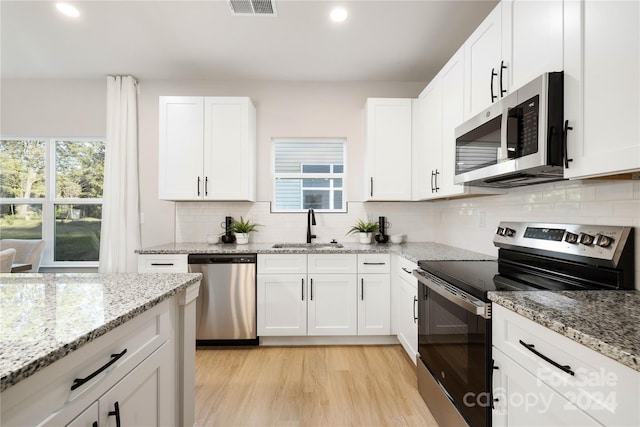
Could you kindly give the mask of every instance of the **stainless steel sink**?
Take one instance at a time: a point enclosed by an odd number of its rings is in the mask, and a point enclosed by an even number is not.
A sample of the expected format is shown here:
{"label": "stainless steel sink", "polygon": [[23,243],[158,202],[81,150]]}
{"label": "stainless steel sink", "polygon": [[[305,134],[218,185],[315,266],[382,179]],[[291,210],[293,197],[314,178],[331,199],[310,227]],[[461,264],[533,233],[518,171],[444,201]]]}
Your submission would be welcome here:
{"label": "stainless steel sink", "polygon": [[343,248],[343,245],[338,243],[277,243],[272,246],[273,248],[278,249],[322,249],[339,248]]}

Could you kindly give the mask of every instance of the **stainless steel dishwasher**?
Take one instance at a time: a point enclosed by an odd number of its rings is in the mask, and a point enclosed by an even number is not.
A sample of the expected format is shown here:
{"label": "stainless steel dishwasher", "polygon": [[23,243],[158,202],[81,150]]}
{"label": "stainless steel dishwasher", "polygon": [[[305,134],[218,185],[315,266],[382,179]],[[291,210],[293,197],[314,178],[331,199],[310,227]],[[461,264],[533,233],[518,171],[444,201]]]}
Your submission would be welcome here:
{"label": "stainless steel dishwasher", "polygon": [[188,256],[189,272],[199,272],[203,274],[199,295],[196,302],[196,344],[200,346],[215,345],[258,345],[256,318],[256,254],[193,254]]}

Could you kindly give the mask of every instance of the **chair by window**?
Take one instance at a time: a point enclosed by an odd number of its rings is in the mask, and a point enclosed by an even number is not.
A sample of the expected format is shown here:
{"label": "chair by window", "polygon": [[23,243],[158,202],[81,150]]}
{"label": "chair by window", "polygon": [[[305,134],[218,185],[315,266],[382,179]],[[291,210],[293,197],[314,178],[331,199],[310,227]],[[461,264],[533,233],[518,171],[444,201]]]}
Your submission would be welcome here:
{"label": "chair by window", "polygon": [[4,250],[0,251],[0,273],[10,273],[11,271],[12,265],[14,261],[16,250],[12,248],[4,249]]}
{"label": "chair by window", "polygon": [[17,239],[2,239],[0,242],[0,250],[11,248],[15,249],[15,257],[12,263],[27,264],[31,264],[32,269],[24,272],[28,273],[34,273],[38,272],[42,258],[44,248],[45,244],[44,240],[34,239],[35,240]]}

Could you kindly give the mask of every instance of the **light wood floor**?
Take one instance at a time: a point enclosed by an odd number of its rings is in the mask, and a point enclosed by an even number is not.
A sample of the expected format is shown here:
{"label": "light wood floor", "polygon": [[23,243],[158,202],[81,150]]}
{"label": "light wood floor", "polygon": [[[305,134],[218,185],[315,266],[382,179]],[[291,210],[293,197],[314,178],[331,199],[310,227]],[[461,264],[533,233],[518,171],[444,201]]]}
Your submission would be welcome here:
{"label": "light wood floor", "polygon": [[307,347],[259,347],[243,349],[199,349],[196,353],[196,420],[199,427],[220,426],[438,426],[417,391],[415,367],[398,344],[397,346],[329,346]]}

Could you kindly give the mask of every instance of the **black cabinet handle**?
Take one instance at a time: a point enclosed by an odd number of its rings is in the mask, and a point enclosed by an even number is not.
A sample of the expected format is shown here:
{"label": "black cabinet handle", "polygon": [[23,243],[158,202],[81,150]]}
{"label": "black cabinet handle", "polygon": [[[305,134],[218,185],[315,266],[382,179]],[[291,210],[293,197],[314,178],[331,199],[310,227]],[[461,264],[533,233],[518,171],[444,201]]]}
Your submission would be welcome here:
{"label": "black cabinet handle", "polygon": [[402,269],[405,273],[409,274],[413,274],[411,273],[413,272],[403,267],[402,268]]}
{"label": "black cabinet handle", "polygon": [[310,279],[310,300],[313,301],[313,279]]}
{"label": "black cabinet handle", "polygon": [[574,376],[575,372],[571,368],[569,365],[561,365],[548,357],[544,355],[536,350],[534,344],[528,344],[519,339],[519,343],[533,353],[547,362],[551,364],[564,372]]}
{"label": "black cabinet handle", "polygon": [[563,154],[564,158],[565,168],[569,169],[569,162],[571,162],[574,160],[568,158],[568,145],[567,141],[568,133],[569,130],[573,130],[573,127],[568,126],[568,120],[565,120],[564,128],[563,133]]}
{"label": "black cabinet handle", "polygon": [[304,278],[302,278],[301,281],[301,300],[304,301]]}
{"label": "black cabinet handle", "polygon": [[367,265],[386,265],[386,263],[384,262],[365,262],[362,264]]}
{"label": "black cabinet handle", "polygon": [[205,183],[204,187],[205,191],[205,196],[208,196],[208,177],[205,177]]}
{"label": "black cabinet handle", "polygon": [[437,168],[435,171],[435,192],[439,192],[438,179],[439,172]]}
{"label": "black cabinet handle", "polygon": [[108,416],[115,416],[116,418],[116,427],[121,427],[120,413],[119,408],[119,403],[116,401],[114,404],[114,411],[110,411],[108,414]]}
{"label": "black cabinet handle", "polygon": [[497,98],[493,91],[493,81],[495,76],[496,78],[497,74],[494,68],[492,68],[491,73],[490,86],[491,102],[493,103]]}
{"label": "black cabinet handle", "polygon": [[373,177],[370,177],[370,196],[373,197]]}
{"label": "black cabinet handle", "polygon": [[361,300],[364,301],[364,280],[365,279],[361,278]]}
{"label": "black cabinet handle", "polygon": [[151,263],[151,266],[172,266],[175,264],[173,263]]}
{"label": "black cabinet handle", "polygon": [[418,318],[416,314],[416,308],[418,300],[417,296],[414,296],[413,307],[413,311],[414,323],[417,323]]}
{"label": "black cabinet handle", "polygon": [[74,379],[74,382],[70,390],[74,390],[81,386],[95,377],[112,365],[123,356],[127,351],[126,347],[121,353],[115,354],[111,354],[111,360],[88,376],[84,378],[78,378]]}
{"label": "black cabinet handle", "polygon": [[198,176],[197,181],[197,195],[200,196],[200,183],[201,179],[200,176]]}
{"label": "black cabinet handle", "polygon": [[507,69],[507,67],[508,66],[504,65],[504,61],[501,61],[500,71],[500,75],[499,80],[501,97],[502,97],[506,94],[507,90],[505,89],[503,89],[503,70]]}

